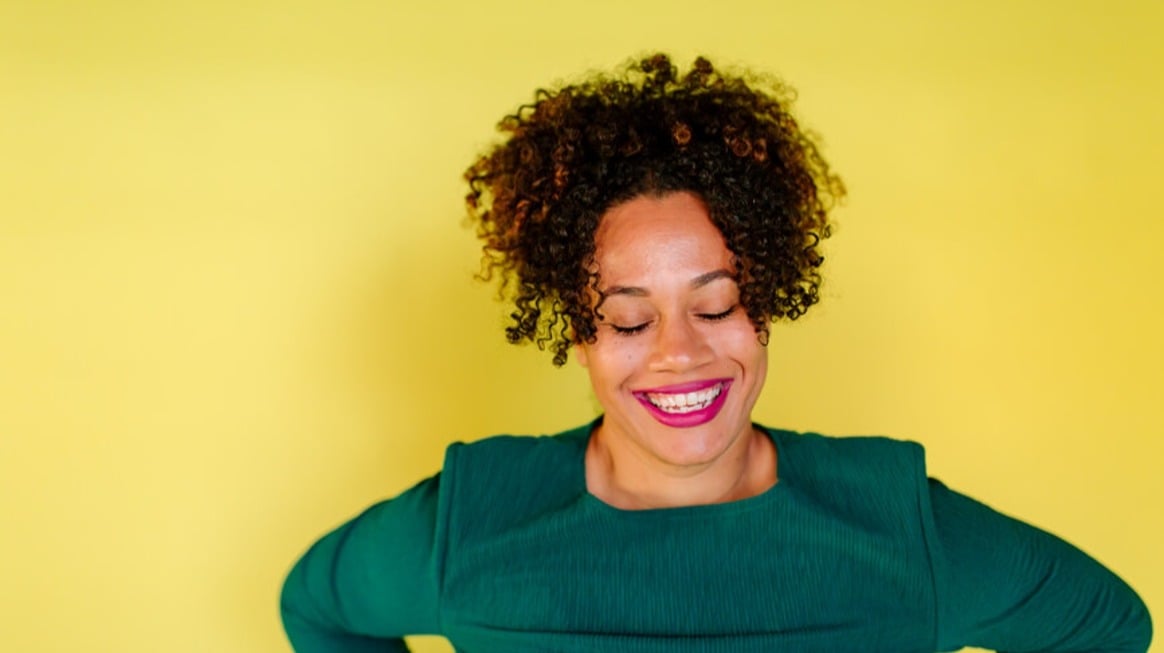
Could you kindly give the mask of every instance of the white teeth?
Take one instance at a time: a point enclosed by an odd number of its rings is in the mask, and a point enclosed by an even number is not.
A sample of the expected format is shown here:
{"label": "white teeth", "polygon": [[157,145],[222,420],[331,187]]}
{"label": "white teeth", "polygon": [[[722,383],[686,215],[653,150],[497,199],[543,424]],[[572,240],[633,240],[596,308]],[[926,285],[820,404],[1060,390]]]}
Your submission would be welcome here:
{"label": "white teeth", "polygon": [[711,404],[721,393],[723,389],[723,384],[717,384],[716,386],[697,392],[674,394],[650,393],[646,395],[648,399],[653,405],[667,413],[680,414],[701,410]]}

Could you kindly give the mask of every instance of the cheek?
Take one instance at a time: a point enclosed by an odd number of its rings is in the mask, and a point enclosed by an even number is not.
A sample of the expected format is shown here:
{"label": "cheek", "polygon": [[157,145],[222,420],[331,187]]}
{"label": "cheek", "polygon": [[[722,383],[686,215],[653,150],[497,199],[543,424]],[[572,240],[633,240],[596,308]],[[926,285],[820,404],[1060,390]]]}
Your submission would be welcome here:
{"label": "cheek", "polygon": [[590,346],[587,354],[588,366],[593,381],[608,385],[621,383],[641,368],[648,348],[642,342],[632,338],[620,339],[617,335],[603,334],[595,344]]}
{"label": "cheek", "polygon": [[750,324],[745,328],[740,328],[734,332],[729,340],[725,343],[727,355],[756,372],[763,373],[766,369],[768,352],[766,347],[760,343],[758,336]]}

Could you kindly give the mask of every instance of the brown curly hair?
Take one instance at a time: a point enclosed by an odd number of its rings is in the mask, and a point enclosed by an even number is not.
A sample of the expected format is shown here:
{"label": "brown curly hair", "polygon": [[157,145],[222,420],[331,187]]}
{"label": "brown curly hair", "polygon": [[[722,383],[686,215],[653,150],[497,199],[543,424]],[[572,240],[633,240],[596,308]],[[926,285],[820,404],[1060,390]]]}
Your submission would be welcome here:
{"label": "brown curly hair", "polygon": [[593,265],[594,235],[602,215],[613,206],[639,196],[688,191],[700,197],[734,257],[741,302],[763,343],[767,340],[769,322],[779,318],[795,319],[819,300],[820,241],[830,234],[827,212],[844,194],[843,185],[818,152],[813,135],[802,130],[788,111],[795,92],[778,80],[753,74],[727,75],[701,56],[681,77],[668,56],[658,53],[625,66],[618,76],[601,75],[557,90],[538,89],[533,100],[497,124],[506,138],[466,169],[468,214],[483,242],[482,279],[501,273],[501,297],[511,298],[515,308],[506,331],[509,342],[531,341],[554,352],[554,365],[563,365],[573,343],[594,342],[602,297]]}

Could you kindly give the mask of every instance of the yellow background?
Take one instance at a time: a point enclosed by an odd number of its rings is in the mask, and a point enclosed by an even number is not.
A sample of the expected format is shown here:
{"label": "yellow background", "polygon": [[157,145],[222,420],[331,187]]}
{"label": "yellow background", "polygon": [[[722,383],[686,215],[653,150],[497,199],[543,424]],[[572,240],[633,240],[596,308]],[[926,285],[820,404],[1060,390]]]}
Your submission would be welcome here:
{"label": "yellow background", "polygon": [[[271,652],[287,650],[276,615],[277,588],[290,563],[315,537],[365,506],[436,470],[447,442],[501,432],[553,432],[591,418],[597,410],[578,366],[554,370],[547,354],[505,345],[491,289],[471,281],[478,248],[462,221],[460,172],[493,137],[493,123],[544,84],[660,47],[686,61],[699,52],[781,74],[802,93],[798,109],[851,189],[828,251],[826,300],[801,321],[773,331],[771,379],[755,416],[766,423],[833,433],[878,433],[919,440],[928,447],[931,471],[949,484],[1071,540],[1129,579],[1161,620],[1164,610],[1160,531],[1164,495],[1161,175],[1164,171],[1164,4],[1155,1],[629,2],[49,2],[1,0],[0,28],[0,651]],[[418,650],[445,651],[445,644],[427,638]]]}

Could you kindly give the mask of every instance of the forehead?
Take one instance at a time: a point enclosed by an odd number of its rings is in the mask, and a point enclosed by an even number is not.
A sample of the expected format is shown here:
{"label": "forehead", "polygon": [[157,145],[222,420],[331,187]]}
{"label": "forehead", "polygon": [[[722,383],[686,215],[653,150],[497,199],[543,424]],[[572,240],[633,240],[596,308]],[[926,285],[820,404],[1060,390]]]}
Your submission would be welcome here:
{"label": "forehead", "polygon": [[602,218],[595,236],[595,262],[604,278],[614,274],[642,274],[679,268],[697,269],[701,272],[730,267],[732,256],[721,233],[712,222],[705,206],[699,198],[689,192],[677,192],[661,196],[640,196],[611,208]]}

